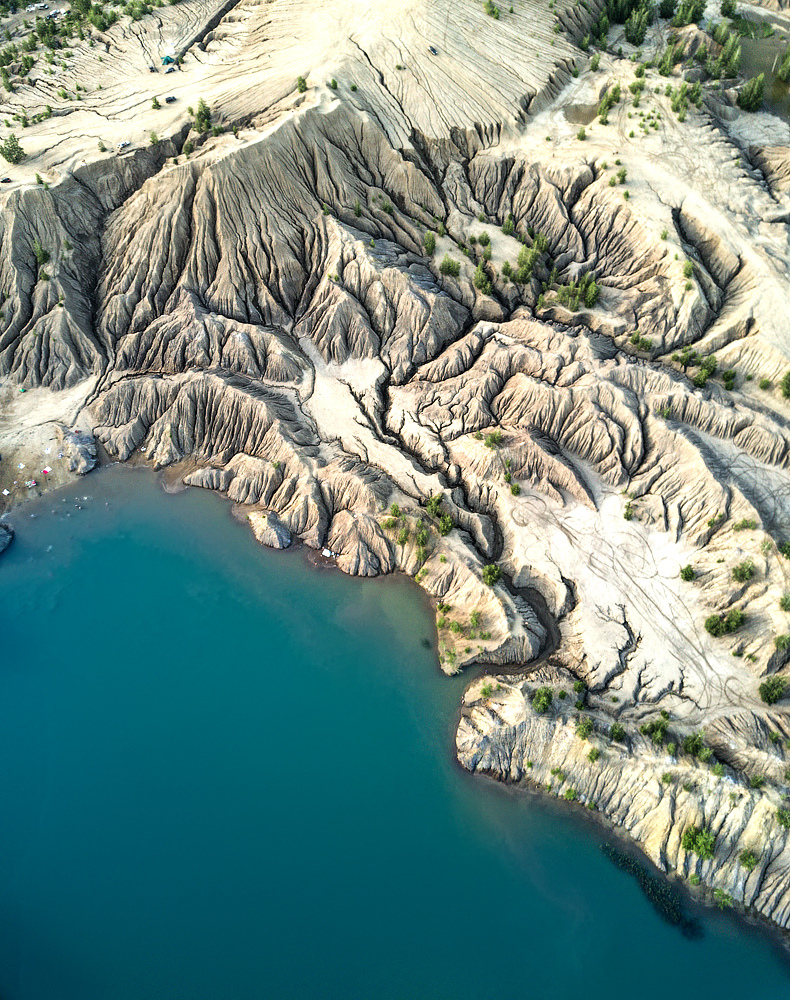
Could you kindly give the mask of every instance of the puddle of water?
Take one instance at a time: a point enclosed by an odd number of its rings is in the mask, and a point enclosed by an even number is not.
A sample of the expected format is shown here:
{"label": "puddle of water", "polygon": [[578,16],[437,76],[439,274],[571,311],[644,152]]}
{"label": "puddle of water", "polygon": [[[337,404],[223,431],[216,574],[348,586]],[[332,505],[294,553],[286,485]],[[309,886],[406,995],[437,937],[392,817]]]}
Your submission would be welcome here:
{"label": "puddle of water", "polygon": [[777,78],[776,72],[788,47],[788,41],[782,41],[778,34],[767,38],[741,38],[741,74],[748,78],[764,73],[766,81],[763,109],[777,115],[786,121],[790,121],[790,86]]}
{"label": "puddle of water", "polygon": [[598,103],[578,103],[567,105],[563,110],[567,121],[572,124],[585,125],[590,124],[595,118],[597,114]]}

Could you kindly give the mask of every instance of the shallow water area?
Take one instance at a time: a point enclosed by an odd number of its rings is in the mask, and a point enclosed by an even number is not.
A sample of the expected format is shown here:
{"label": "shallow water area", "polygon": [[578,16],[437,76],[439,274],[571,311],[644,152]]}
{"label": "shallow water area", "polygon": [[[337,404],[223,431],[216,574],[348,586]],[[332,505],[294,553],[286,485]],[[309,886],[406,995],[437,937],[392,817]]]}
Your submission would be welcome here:
{"label": "shallow water area", "polygon": [[591,123],[596,117],[598,112],[598,103],[577,103],[567,105],[563,108],[563,112],[567,121],[572,124],[587,125]]}
{"label": "shallow water area", "polygon": [[[0,996],[7,1000],[96,1000],[304,998],[605,998],[636,983],[641,1000],[663,1000],[671,981],[679,995],[714,994],[720,998],[790,994],[790,975],[784,955],[767,933],[685,901],[703,936],[692,940],[662,918],[634,880],[599,850],[605,834],[581,811],[465,774],[453,759],[453,736],[465,678],[444,678],[436,667],[432,621],[420,591],[406,578],[366,581],[312,568],[303,553],[264,551],[217,496],[197,489],[166,496],[151,473],[118,467],[92,474],[75,490],[50,495],[15,512],[16,540],[0,561],[3,650],[0,667]],[[665,975],[645,975],[659,959]]]}
{"label": "shallow water area", "polygon": [[763,110],[770,112],[790,123],[790,86],[777,77],[776,72],[788,47],[788,41],[775,34],[769,37],[740,37],[741,53],[741,74],[748,79],[761,73],[765,73],[765,88],[763,102]]}

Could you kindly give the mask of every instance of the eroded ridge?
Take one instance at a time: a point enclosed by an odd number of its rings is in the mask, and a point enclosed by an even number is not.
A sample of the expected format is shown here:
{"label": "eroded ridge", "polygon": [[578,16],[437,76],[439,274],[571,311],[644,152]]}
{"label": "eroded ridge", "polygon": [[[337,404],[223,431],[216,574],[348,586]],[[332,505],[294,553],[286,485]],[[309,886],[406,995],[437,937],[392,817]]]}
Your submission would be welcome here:
{"label": "eroded ridge", "polygon": [[[187,1],[134,20],[122,19],[75,49],[54,75],[35,72],[6,95],[7,113],[39,115],[42,100],[56,103],[23,134],[27,158],[15,169],[0,214],[2,453],[6,464],[28,458],[53,437],[66,465],[59,481],[92,467],[94,438],[112,458],[172,468],[189,485],[218,490],[240,505],[261,542],[283,548],[297,538],[360,576],[407,571],[436,604],[440,665],[449,673],[476,662],[501,668],[469,686],[457,737],[459,759],[468,768],[513,781],[531,781],[602,812],[636,839],[659,866],[697,880],[787,926],[789,723],[780,690],[790,650],[786,555],[790,532],[787,228],[786,168],[774,118],[746,134],[738,112],[712,89],[677,104],[688,65],[670,63],[668,73],[604,52],[592,60],[576,45],[601,29],[599,6],[524,4],[496,19],[477,2],[327,7],[312,0],[217,5]],[[655,55],[682,43],[692,61],[706,33],[659,24],[644,45]],[[594,107],[604,98],[602,117],[580,129],[568,109]],[[90,77],[77,102],[58,94]],[[164,78],[158,61],[165,50],[178,68]],[[639,95],[651,111],[634,134]]]}

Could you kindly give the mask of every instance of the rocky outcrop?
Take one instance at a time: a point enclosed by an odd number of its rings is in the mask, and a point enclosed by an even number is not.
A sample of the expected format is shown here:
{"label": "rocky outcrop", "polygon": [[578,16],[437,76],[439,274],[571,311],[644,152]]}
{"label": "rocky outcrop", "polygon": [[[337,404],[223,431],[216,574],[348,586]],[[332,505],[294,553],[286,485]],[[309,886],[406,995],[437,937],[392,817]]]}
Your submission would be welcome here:
{"label": "rocky outcrop", "polygon": [[[573,674],[561,666],[542,668],[525,681],[496,676],[476,682],[467,691],[457,735],[458,758],[467,769],[512,782],[536,785],[548,793],[600,813],[635,840],[660,870],[708,887],[722,906],[734,902],[749,907],[785,927],[790,923],[790,884],[785,876],[790,860],[790,818],[782,792],[787,763],[785,718],[773,720],[780,738],[773,741],[743,714],[739,733],[731,726],[707,730],[707,742],[693,751],[683,747],[684,740],[694,739],[694,732],[668,716],[666,734],[659,742],[640,732],[629,717],[628,708],[614,709],[604,689],[585,690],[576,710],[569,706],[579,695]],[[750,775],[732,755],[732,746],[745,738],[758,744],[762,761],[753,761]],[[688,831],[703,831],[710,839],[709,849],[697,847]],[[769,766],[779,777],[780,787],[761,785]],[[536,706],[536,693],[542,689],[552,692],[549,707]]]}
{"label": "rocky outcrop", "polygon": [[98,464],[96,443],[92,434],[67,428],[59,424],[56,428],[56,433],[63,454],[68,464],[69,470],[79,475],[85,475],[94,469]]}
{"label": "rocky outcrop", "polygon": [[271,548],[280,549],[288,548],[292,540],[291,533],[273,513],[256,512],[248,516],[253,532],[260,543]]}

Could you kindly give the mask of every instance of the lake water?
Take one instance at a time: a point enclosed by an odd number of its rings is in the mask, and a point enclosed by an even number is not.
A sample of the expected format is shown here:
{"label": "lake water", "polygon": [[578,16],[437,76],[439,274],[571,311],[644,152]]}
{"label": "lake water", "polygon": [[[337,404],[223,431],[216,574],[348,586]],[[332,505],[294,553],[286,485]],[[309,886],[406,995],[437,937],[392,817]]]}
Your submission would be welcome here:
{"label": "lake water", "polygon": [[465,774],[453,760],[452,741],[464,679],[441,677],[434,659],[432,622],[417,588],[405,579],[363,581],[312,568],[301,553],[262,550],[217,496],[196,490],[168,497],[149,473],[117,468],[93,474],[73,489],[16,512],[17,539],[0,561],[0,996],[5,1000],[350,1000],[469,1000],[605,998],[633,993],[643,1000],[688,997],[790,996],[790,974],[785,956],[767,934],[717,911],[689,911],[701,922],[702,938],[690,939],[663,921],[630,874],[616,868],[600,849],[605,835],[584,813]]}

